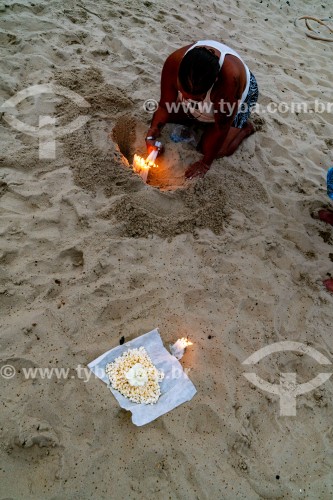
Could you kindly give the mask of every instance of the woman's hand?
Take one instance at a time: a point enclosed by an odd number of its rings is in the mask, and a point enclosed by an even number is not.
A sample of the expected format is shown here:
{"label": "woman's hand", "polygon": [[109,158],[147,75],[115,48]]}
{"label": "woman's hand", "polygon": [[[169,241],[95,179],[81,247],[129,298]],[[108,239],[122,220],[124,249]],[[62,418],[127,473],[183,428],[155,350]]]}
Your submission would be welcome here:
{"label": "woman's hand", "polygon": [[148,135],[145,140],[148,154],[152,151],[156,149],[155,144],[155,143],[157,139],[151,136],[149,137]]}
{"label": "woman's hand", "polygon": [[[160,133],[156,132],[155,130],[149,129],[149,130],[145,139],[147,149],[147,153],[150,154],[153,150],[157,150],[158,152],[158,156],[162,154],[164,152],[164,148],[162,144],[158,141],[157,137],[159,137]],[[156,142],[158,142],[159,146],[156,146]]]}
{"label": "woman's hand", "polygon": [[202,161],[197,161],[189,166],[186,170],[185,172],[185,176],[187,179],[191,179],[195,177],[203,177],[207,173],[210,168],[210,166],[206,164]]}
{"label": "woman's hand", "polygon": [[164,151],[164,147],[161,142],[160,142],[155,139],[147,139],[146,137],[146,143],[148,156],[153,150],[157,150],[158,152],[157,156],[160,156]]}

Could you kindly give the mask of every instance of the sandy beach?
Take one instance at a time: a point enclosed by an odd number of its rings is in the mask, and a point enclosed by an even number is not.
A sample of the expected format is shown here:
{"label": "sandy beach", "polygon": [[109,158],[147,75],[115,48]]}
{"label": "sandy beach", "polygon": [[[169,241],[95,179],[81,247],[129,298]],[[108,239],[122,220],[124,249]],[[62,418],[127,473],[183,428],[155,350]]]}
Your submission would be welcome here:
{"label": "sandy beach", "polygon": [[[18,119],[35,128],[41,115],[56,117],[56,130],[87,114],[89,120],[75,131],[57,138],[55,158],[40,159],[38,138],[15,129],[0,114],[0,367],[13,366],[13,377],[1,371],[0,454],[0,500],[162,499],[333,499],[333,379],[298,397],[296,417],[279,415],[279,397],[260,390],[245,379],[243,361],[260,348],[281,341],[295,341],[314,348],[333,362],[333,296],[323,287],[323,280],[333,275],[333,228],[314,217],[318,208],[332,206],[326,192],[326,172],[333,163],[333,112],[264,112],[269,103],[298,103],[333,102],[332,44],[307,38],[303,24],[294,20],[305,14],[327,19],[332,14],[328,1],[308,0],[179,2],[147,1],[8,1],[0,3],[0,106],[18,92],[35,85],[56,84],[80,95],[90,106],[85,108],[62,95],[42,94],[28,97],[16,106]],[[232,157],[218,159],[203,179],[184,181],[185,166],[201,157],[191,145],[170,141],[170,124],[162,131],[166,152],[145,185],[130,167],[134,153],[145,154],[144,138],[152,116],[142,108],[147,99],[160,99],[160,73],[166,57],[176,49],[203,38],[221,41],[237,50],[257,77],[262,111],[253,114],[257,132],[246,140]],[[106,386],[98,378],[81,379],[76,372],[107,350],[158,327],[165,346],[187,335],[192,342],[181,362],[198,391],[193,399],[145,426],[135,427],[128,412],[122,410]],[[291,351],[267,356],[252,370],[271,383],[279,384],[280,373],[296,373],[299,384],[331,370],[308,356]],[[68,368],[67,377],[25,378],[23,367]]]}

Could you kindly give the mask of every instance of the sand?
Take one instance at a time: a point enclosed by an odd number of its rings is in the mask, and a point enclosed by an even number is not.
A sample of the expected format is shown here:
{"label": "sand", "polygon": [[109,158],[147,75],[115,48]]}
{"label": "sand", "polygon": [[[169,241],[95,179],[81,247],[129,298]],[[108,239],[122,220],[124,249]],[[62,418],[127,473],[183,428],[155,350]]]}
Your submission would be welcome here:
{"label": "sand", "polygon": [[[227,1],[174,3],[129,1],[29,2],[6,0],[0,7],[1,67],[1,103],[28,86],[52,82],[75,91],[89,102],[90,119],[83,128],[56,141],[56,159],[42,160],[38,158],[38,139],[16,131],[1,119],[0,211],[1,215],[0,290],[1,312],[1,366],[13,365],[17,375],[10,379],[1,378],[0,499],[184,499],[333,498],[332,380],[297,399],[297,417],[280,417],[278,397],[259,390],[245,379],[243,361],[258,348],[289,339],[311,345],[332,360],[333,296],[326,291],[321,282],[333,272],[333,229],[311,216],[320,207],[330,205],[325,190],[325,174],[332,161],[333,114],[256,114],[257,133],[247,139],[233,156],[216,161],[204,179],[185,183],[183,174],[187,164],[199,156],[190,145],[170,143],[168,128],[163,135],[167,150],[158,175],[155,171],[146,186],[127,166],[135,152],[144,152],[144,135],[152,116],[142,110],[145,99],[158,99],[161,66],[169,53],[191,41],[210,38],[223,41],[240,52],[259,81],[260,103],[332,101],[332,45],[307,38],[301,25],[295,27],[294,18],[306,14],[329,17],[329,3],[321,1]],[[143,428],[135,427],[102,382],[92,378],[86,383],[77,376],[76,366],[84,367],[104,351],[157,327],[166,345],[187,334],[193,343],[181,361],[198,391],[193,400]],[[87,112],[63,96],[43,95],[20,102],[17,117],[34,126],[40,115],[56,116],[60,126]],[[265,358],[255,370],[261,377],[278,384],[280,372],[295,372],[302,383],[326,370],[309,357],[290,352]],[[67,379],[24,379],[23,367],[63,367],[70,370]]]}

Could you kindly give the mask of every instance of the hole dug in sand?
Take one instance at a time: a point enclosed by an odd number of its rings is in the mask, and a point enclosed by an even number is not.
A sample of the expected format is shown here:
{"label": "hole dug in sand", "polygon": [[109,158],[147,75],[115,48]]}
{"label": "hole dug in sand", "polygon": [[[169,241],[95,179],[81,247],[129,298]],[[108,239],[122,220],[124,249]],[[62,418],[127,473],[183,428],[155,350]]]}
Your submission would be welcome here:
{"label": "hole dug in sand", "polygon": [[[191,146],[183,143],[179,144],[173,143],[170,138],[170,131],[174,125],[166,125],[160,140],[165,146],[165,153],[156,159],[157,168],[151,168],[148,175],[147,184],[163,191],[173,191],[179,188],[185,187],[189,182],[185,180],[184,173],[187,166],[202,156]],[[147,125],[128,115],[124,115],[118,119],[112,133],[112,137],[122,154],[128,161],[130,167],[132,169],[134,153],[146,158],[147,154],[144,138],[147,132]]]}
{"label": "hole dug in sand", "polygon": [[[201,179],[193,183],[186,182],[184,176],[185,165],[194,160],[199,155],[195,150],[191,152],[185,148],[183,155],[187,155],[187,160],[182,160],[179,150],[182,145],[172,143],[169,138],[169,132],[167,126],[161,141],[167,145],[167,150],[162,157],[158,159],[158,168],[151,168],[146,184],[159,189],[148,189],[141,180],[142,188],[136,192],[125,194],[120,201],[114,204],[110,213],[104,213],[105,217],[114,217],[123,224],[123,234],[130,237],[146,237],[150,234],[157,234],[162,237],[169,237],[188,232],[193,233],[197,228],[207,227],[219,234],[223,228],[225,197],[221,186],[217,186],[208,179]],[[131,169],[134,153],[146,158],[145,135],[147,131],[147,126],[127,114],[118,119],[112,133],[112,137]],[[133,172],[133,177],[139,177]]]}

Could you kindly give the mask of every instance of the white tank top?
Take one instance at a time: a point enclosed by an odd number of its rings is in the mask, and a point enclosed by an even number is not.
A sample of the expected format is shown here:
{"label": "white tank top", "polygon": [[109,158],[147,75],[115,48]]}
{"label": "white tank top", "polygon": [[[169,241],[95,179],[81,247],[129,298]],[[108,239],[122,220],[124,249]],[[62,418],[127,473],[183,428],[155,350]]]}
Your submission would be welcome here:
{"label": "white tank top", "polygon": [[[203,101],[197,102],[185,99],[179,90],[178,93],[178,100],[188,105],[188,109],[193,117],[203,122],[215,122],[214,113],[214,106],[210,98],[211,91],[214,85],[214,84],[208,91]],[[197,42],[188,49],[186,53],[198,46],[205,46],[217,49],[221,54],[219,60],[220,69],[221,69],[226,55],[229,54],[234,56],[241,60],[245,69],[247,77],[247,83],[240,100],[239,106],[243,103],[248,93],[250,82],[250,71],[238,53],[234,50],[222,43],[211,40],[203,40]]]}

